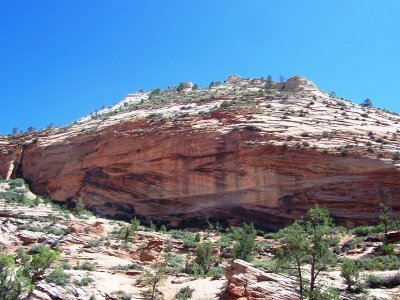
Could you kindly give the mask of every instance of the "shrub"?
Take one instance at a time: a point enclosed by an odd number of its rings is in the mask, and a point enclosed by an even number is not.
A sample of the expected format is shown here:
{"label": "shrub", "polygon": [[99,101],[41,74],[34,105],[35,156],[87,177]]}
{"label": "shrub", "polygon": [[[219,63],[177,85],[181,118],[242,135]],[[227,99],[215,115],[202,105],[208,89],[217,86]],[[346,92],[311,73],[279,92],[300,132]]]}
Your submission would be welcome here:
{"label": "shrub", "polygon": [[17,179],[13,179],[9,181],[9,184],[10,188],[14,189],[14,188],[18,187],[22,187],[26,184],[25,183],[24,179],[20,178],[15,178]]}
{"label": "shrub", "polygon": [[392,288],[397,286],[400,285],[400,273],[396,273],[398,274],[383,277],[374,275],[369,275],[366,280],[366,285],[371,288],[380,288],[378,287]]}
{"label": "shrub", "polygon": [[220,108],[227,108],[234,105],[234,102],[233,101],[229,101],[225,100],[221,103]]}
{"label": "shrub", "polygon": [[82,264],[81,265],[79,261],[77,261],[76,266],[72,268],[75,270],[79,270],[94,271],[96,268],[96,263],[85,262]]}
{"label": "shrub", "polygon": [[87,286],[91,284],[94,280],[91,278],[87,276],[79,280],[78,279],[74,280],[74,284],[80,287],[85,286]]}
{"label": "shrub", "polygon": [[394,244],[388,244],[384,245],[381,245],[378,249],[379,253],[381,253],[383,255],[392,255],[394,254],[395,246]]}
{"label": "shrub", "polygon": [[94,248],[99,247],[100,243],[100,240],[99,239],[95,239],[90,241],[85,245],[82,247],[86,248]]}
{"label": "shrub", "polygon": [[119,265],[111,267],[110,270],[118,270],[122,271],[137,270],[143,270],[143,267],[135,263],[131,263],[133,264],[121,265]]}
{"label": "shrub", "polygon": [[371,234],[373,234],[380,233],[382,230],[381,226],[377,225],[379,226],[360,226],[356,227],[351,230],[352,234],[356,235],[357,236],[367,236]]}
{"label": "shrub", "polygon": [[113,293],[119,300],[131,300],[132,298],[129,294],[124,291],[120,290]]}
{"label": "shrub", "polygon": [[193,289],[188,286],[181,288],[176,295],[175,294],[174,300],[186,300],[191,298],[193,293],[194,289]]}
{"label": "shrub", "polygon": [[381,276],[373,275],[368,275],[365,282],[366,286],[368,286],[370,288],[377,288],[381,286],[383,279]]}
{"label": "shrub", "polygon": [[245,128],[244,129],[251,131],[258,132],[262,130],[258,127],[254,125],[247,125],[243,127]]}
{"label": "shrub", "polygon": [[64,272],[64,269],[60,266],[58,267],[57,267],[47,276],[46,281],[50,283],[53,283],[60,286],[64,286],[69,282],[70,278],[70,276]]}
{"label": "shrub", "polygon": [[162,113],[152,113],[148,115],[147,118],[153,120],[162,119],[163,115]]}
{"label": "shrub", "polygon": [[261,268],[269,272],[273,272],[276,271],[278,266],[277,267],[276,261],[269,259],[257,259],[256,261],[255,259],[252,263],[254,267]]}
{"label": "shrub", "polygon": [[357,263],[361,269],[368,270],[395,270],[400,268],[400,258],[394,255],[387,255],[383,256],[379,256],[372,258],[363,258],[357,261]]}
{"label": "shrub", "polygon": [[161,94],[161,90],[159,88],[152,90],[149,94],[148,99],[150,100],[157,96],[159,96]]}
{"label": "shrub", "polygon": [[164,224],[162,225],[161,226],[159,231],[162,233],[166,233],[167,231],[167,229],[165,225]]}
{"label": "shrub", "polygon": [[348,150],[344,148],[342,148],[340,153],[342,157],[344,157],[348,155]]}

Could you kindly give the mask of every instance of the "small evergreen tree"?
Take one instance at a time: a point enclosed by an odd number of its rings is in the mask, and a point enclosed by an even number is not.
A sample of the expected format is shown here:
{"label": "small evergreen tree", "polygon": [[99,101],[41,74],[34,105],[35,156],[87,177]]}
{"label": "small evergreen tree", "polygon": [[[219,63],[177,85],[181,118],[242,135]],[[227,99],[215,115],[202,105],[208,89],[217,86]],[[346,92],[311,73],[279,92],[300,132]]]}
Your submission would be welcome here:
{"label": "small evergreen tree", "polygon": [[272,87],[273,82],[272,75],[268,75],[266,82],[266,89],[271,89]]}
{"label": "small evergreen tree", "polygon": [[154,300],[159,299],[158,294],[157,287],[160,283],[166,279],[166,269],[164,265],[162,264],[156,264],[154,265],[153,266],[153,270],[146,270],[141,279],[141,280],[145,285],[149,286],[149,290],[145,291],[144,295],[145,299]]}
{"label": "small evergreen tree", "polygon": [[367,107],[373,107],[372,100],[371,102],[370,98],[366,98],[360,105],[360,106]]}
{"label": "small evergreen tree", "polygon": [[131,223],[122,227],[118,232],[117,237],[119,239],[124,241],[124,244],[126,244],[131,241],[132,241],[138,228],[140,225],[140,221],[135,218],[136,219],[131,220]]}
{"label": "small evergreen tree", "polygon": [[199,244],[197,245],[196,250],[196,255],[195,262],[200,266],[204,273],[205,274],[207,274],[211,267],[213,263],[213,259],[212,254],[213,246],[211,242],[204,242],[206,243]]}
{"label": "small evergreen tree", "polygon": [[255,249],[256,244],[255,241],[257,231],[255,229],[252,223],[248,224],[244,223],[243,227],[235,230],[234,234],[236,242],[233,247],[233,253],[235,258],[244,260],[249,261]]}
{"label": "small evergreen tree", "polygon": [[341,277],[343,277],[347,285],[347,288],[350,292],[352,289],[352,287],[356,282],[359,276],[359,269],[355,262],[355,261],[347,258],[343,260],[341,268]]}
{"label": "small evergreen tree", "polygon": [[[326,270],[335,263],[335,256],[330,246],[335,244],[335,235],[336,231],[331,218],[327,209],[316,206],[308,211],[307,218],[296,221],[288,227],[279,232],[283,237],[283,242],[287,245],[277,255],[276,257],[282,266],[295,271],[294,273],[297,277],[299,281],[300,297],[303,300],[307,295],[311,300],[315,300],[321,292],[318,288],[317,283],[317,279],[321,272]],[[306,278],[302,268],[303,265],[309,265],[308,278]]]}

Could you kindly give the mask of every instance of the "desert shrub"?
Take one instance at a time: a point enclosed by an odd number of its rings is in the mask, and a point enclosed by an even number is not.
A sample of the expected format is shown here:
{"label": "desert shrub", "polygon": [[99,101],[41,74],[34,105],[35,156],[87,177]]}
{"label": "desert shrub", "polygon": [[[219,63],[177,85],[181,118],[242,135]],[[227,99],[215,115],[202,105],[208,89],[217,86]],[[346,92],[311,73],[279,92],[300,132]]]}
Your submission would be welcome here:
{"label": "desert shrub", "polygon": [[45,229],[48,234],[52,234],[55,235],[60,236],[65,234],[65,231],[62,229],[58,227],[52,226],[47,226]]}
{"label": "desert shrub", "polygon": [[348,240],[350,241],[346,241],[343,245],[340,250],[341,250],[342,253],[344,253],[350,250],[352,250],[356,248],[356,245],[354,240]]}
{"label": "desert shrub", "polygon": [[191,298],[194,291],[194,289],[193,289],[188,286],[181,288],[176,295],[175,294],[174,300],[187,300]]}
{"label": "desert shrub", "polygon": [[365,282],[366,286],[370,288],[378,288],[383,287],[388,288],[392,288],[397,286],[400,285],[400,273],[396,273],[398,274],[382,277],[383,276],[371,275],[373,274],[369,275],[368,276]]}
{"label": "desert shrub", "polygon": [[151,100],[157,96],[160,96],[161,94],[161,90],[159,88],[152,90],[149,94],[148,98],[150,99],[148,100]]}
{"label": "desert shrub", "polygon": [[82,247],[86,248],[94,248],[99,247],[100,243],[100,240],[99,239],[95,239],[90,241]]}
{"label": "desert shrub", "polygon": [[380,254],[385,255],[392,255],[394,254],[395,246],[394,244],[385,244],[387,245],[382,245],[377,249]]}
{"label": "desert shrub", "polygon": [[71,268],[71,267],[68,261],[65,260],[61,262],[60,265],[64,270],[70,270]]}
{"label": "desert shrub", "polygon": [[117,291],[113,293],[117,298],[117,299],[122,300],[131,300],[132,298],[129,294],[124,291],[120,290],[118,291]]}
{"label": "desert shrub", "polygon": [[162,233],[166,233],[167,231],[167,229],[165,225],[164,224],[160,226],[160,230],[158,230]]}
{"label": "desert shrub", "polygon": [[376,234],[382,232],[383,229],[382,226],[378,225],[379,226],[360,226],[356,227],[351,230],[351,233],[357,236],[367,236],[372,234]]}
{"label": "desert shrub", "polygon": [[183,264],[183,258],[180,256],[173,256],[171,255],[167,260],[167,269],[166,267],[167,272],[174,273],[181,273],[185,271],[185,268]]}
{"label": "desert shrub", "polygon": [[361,269],[366,270],[395,270],[400,268],[400,258],[394,255],[387,255],[383,256],[379,256],[371,258],[369,257],[358,260],[357,263]]}
{"label": "desert shrub", "polygon": [[94,271],[96,268],[96,263],[85,262],[81,264],[80,263],[78,260],[76,264],[73,268],[75,270],[79,270]]}
{"label": "desert shrub", "polygon": [[111,267],[110,266],[110,270],[118,270],[122,271],[137,270],[143,270],[143,267],[135,263],[131,263],[133,264],[122,265],[118,265]]}
{"label": "desert shrub", "polygon": [[254,267],[261,268],[262,268],[268,272],[273,272],[277,271],[278,265],[277,267],[276,261],[269,259],[257,259],[251,262]]}
{"label": "desert shrub", "polygon": [[216,266],[217,267],[212,267],[209,271],[207,275],[210,276],[212,280],[217,280],[223,277],[224,275],[224,271],[222,267]]}
{"label": "desert shrub", "polygon": [[220,108],[226,108],[230,107],[234,105],[234,102],[233,101],[229,101],[225,100],[221,103]]}
{"label": "desert shrub", "polygon": [[254,125],[247,125],[243,127],[245,128],[244,129],[251,131],[258,132],[262,130],[258,127]]}
{"label": "desert shrub", "polygon": [[162,113],[152,113],[148,115],[147,118],[153,120],[162,119],[163,115]]}
{"label": "desert shrub", "polygon": [[80,287],[84,286],[88,286],[89,285],[93,282],[95,281],[91,278],[87,276],[85,277],[84,277],[79,280],[78,279],[74,280],[74,284]]}
{"label": "desert shrub", "polygon": [[13,189],[17,187],[22,187],[26,184],[25,183],[24,179],[20,178],[15,178],[17,179],[13,179],[9,180],[9,184],[11,189]]}
{"label": "desert shrub", "polygon": [[57,285],[62,286],[66,285],[69,281],[70,280],[70,276],[64,272],[64,270],[61,265],[58,267],[57,267],[47,276],[46,281],[50,283],[53,283]]}

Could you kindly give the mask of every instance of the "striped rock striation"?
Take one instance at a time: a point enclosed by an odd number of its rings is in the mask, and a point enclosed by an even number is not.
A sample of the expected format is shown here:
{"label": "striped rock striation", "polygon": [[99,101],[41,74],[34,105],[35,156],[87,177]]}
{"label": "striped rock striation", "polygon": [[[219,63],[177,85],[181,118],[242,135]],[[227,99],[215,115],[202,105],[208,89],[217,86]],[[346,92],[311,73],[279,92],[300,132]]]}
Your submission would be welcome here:
{"label": "striped rock striation", "polygon": [[400,207],[400,174],[399,169],[400,127],[398,115],[385,110],[357,105],[347,100],[326,94],[305,78],[296,76],[283,83],[268,82],[262,79],[245,79],[232,75],[223,83],[196,90],[171,88],[130,94],[119,103],[96,112],[64,127],[0,137],[0,176],[5,177],[24,177],[33,191],[59,201],[73,202],[81,198],[86,206],[102,215],[130,218],[134,216],[175,226],[196,220],[218,219],[223,220],[235,219],[253,222],[264,227],[273,229],[289,223],[317,203],[328,208],[337,221],[350,225],[371,223],[377,220],[380,201],[384,201],[397,214]]}

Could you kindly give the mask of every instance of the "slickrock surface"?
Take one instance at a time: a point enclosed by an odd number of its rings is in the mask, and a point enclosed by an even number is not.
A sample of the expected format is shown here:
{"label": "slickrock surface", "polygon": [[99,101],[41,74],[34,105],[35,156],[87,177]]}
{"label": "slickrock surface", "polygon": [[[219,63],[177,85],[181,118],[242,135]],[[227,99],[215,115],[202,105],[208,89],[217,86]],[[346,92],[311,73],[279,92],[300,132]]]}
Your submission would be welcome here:
{"label": "slickrock surface", "polygon": [[257,299],[276,300],[296,300],[300,299],[298,294],[295,290],[295,280],[287,276],[271,273],[267,273],[259,269],[253,267],[247,262],[240,260],[235,260],[231,265],[225,268],[225,274],[228,281],[228,286],[222,298],[228,300],[244,299],[253,300]]}
{"label": "slickrock surface", "polygon": [[276,228],[291,222],[316,203],[328,208],[337,221],[348,225],[374,222],[378,214],[378,201],[382,195],[398,215],[400,206],[400,175],[398,167],[400,132],[399,116],[384,110],[359,106],[346,100],[333,97],[321,91],[311,82],[301,77],[293,77],[282,83],[270,83],[261,79],[245,79],[231,75],[226,82],[208,89],[190,90],[190,84],[186,84],[180,93],[175,88],[159,91],[132,93],[115,106],[101,110],[64,127],[15,136],[0,137],[0,176],[25,177],[33,191],[59,201],[71,201],[81,198],[89,208],[105,216],[131,217],[135,215],[143,219],[167,222],[174,226],[191,219],[236,219],[250,221],[267,228]]}

